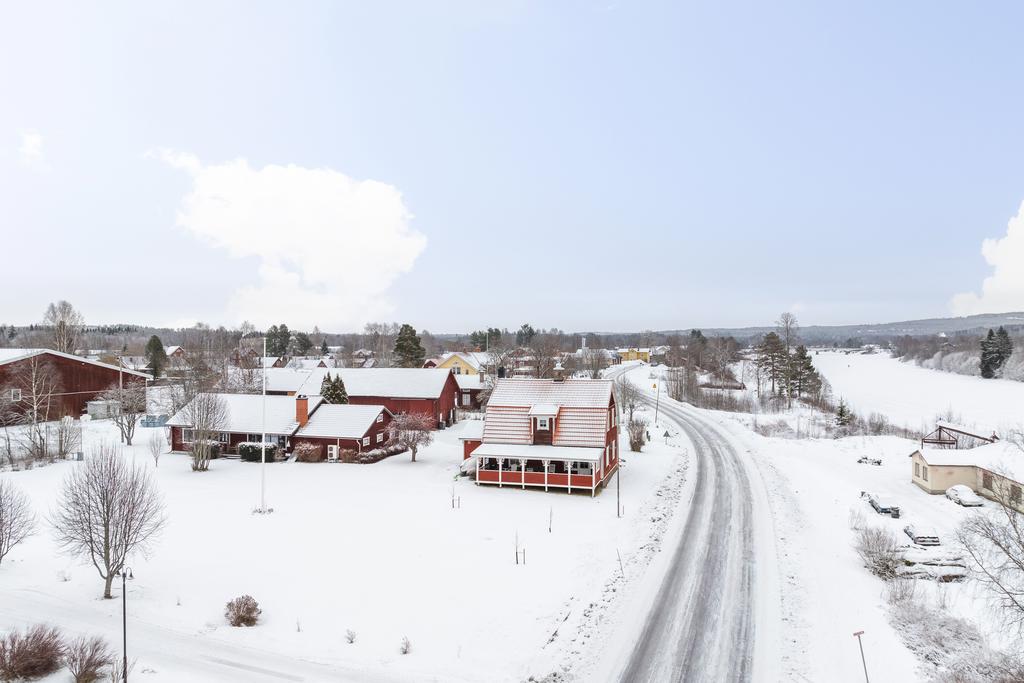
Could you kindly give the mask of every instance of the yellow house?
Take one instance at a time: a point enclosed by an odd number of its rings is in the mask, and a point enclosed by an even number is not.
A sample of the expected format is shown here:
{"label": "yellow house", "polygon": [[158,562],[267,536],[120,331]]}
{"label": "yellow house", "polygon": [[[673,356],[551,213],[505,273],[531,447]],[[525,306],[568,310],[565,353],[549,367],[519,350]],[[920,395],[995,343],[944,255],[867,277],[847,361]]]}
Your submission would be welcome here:
{"label": "yellow house", "polygon": [[997,443],[970,449],[920,449],[911,454],[912,468],[912,482],[930,494],[942,494],[953,485],[961,484],[966,485],[982,497],[1007,503],[1020,512],[1024,512],[1024,453],[1010,443]]}
{"label": "yellow house", "polygon": [[489,355],[485,352],[450,352],[444,354],[435,367],[442,369],[451,369],[454,374],[459,375],[476,375],[485,373]]}
{"label": "yellow house", "polygon": [[650,348],[645,348],[631,347],[629,348],[625,348],[617,349],[617,353],[623,362],[634,361],[641,361],[646,363],[650,363]]}

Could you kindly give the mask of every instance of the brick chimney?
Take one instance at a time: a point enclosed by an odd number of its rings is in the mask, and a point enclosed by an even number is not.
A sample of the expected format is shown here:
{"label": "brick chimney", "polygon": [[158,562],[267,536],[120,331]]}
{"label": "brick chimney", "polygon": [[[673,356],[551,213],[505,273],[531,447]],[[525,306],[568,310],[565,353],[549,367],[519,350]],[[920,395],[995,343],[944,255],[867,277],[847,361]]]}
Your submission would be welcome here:
{"label": "brick chimney", "polygon": [[554,376],[552,381],[559,382],[564,381],[565,377],[565,372],[560,360],[557,360],[553,371]]}
{"label": "brick chimney", "polygon": [[301,428],[303,426],[308,422],[309,415],[308,406],[308,397],[305,395],[297,395],[295,404],[296,416],[296,420]]}

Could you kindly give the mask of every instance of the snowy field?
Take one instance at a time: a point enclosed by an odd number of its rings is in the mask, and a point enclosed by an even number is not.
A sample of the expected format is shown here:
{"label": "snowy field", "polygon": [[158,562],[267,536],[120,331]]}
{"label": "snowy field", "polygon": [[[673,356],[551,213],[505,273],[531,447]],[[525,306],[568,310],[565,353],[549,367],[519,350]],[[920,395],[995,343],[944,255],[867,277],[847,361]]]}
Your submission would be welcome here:
{"label": "snowy field", "polygon": [[[622,479],[626,516],[617,520],[614,485],[596,496],[478,486],[456,476],[461,459],[460,425],[445,431],[412,463],[406,453],[373,465],[279,463],[268,465],[268,503],[276,510],[269,516],[252,515],[259,496],[259,464],[214,460],[207,474],[192,473],[185,455],[164,454],[156,470],[147,451],[145,429],[125,455],[151,471],[167,504],[168,524],[150,557],[131,561],[135,579],[128,584],[129,652],[148,681],[198,680],[515,681],[591,665],[601,656],[609,622],[660,577],[650,567],[679,502],[686,471],[685,444],[654,444],[640,457],[626,453]],[[60,555],[45,521],[64,476],[77,463],[63,462],[28,471],[0,473],[28,492],[40,517],[39,534],[14,550],[0,567],[0,628],[46,620],[73,632],[101,633],[120,651],[120,584],[113,600],[101,600],[102,583],[93,567]],[[264,610],[258,627],[230,628],[222,617],[225,602],[245,592],[254,596]],[[111,424],[85,423],[85,444],[118,438]],[[516,533],[528,564],[515,565]],[[403,636],[411,641],[411,654],[398,653]],[[358,634],[354,645],[344,640],[348,628]]]}
{"label": "snowy field", "polygon": [[867,354],[820,351],[813,354],[813,363],[829,382],[836,398],[843,397],[859,414],[882,413],[893,423],[917,430],[932,431],[936,416],[952,413],[954,421],[969,425],[982,426],[1002,432],[1024,425],[1024,382],[998,379],[985,379],[928,369],[894,359],[883,353]]}

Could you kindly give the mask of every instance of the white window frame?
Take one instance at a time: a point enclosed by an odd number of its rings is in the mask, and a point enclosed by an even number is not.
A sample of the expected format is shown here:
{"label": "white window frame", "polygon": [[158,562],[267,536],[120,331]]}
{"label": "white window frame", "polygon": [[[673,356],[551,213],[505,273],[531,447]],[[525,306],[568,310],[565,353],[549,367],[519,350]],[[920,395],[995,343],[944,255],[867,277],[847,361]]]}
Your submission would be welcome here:
{"label": "white window frame", "polygon": [[382,432],[378,432],[376,436],[376,442],[378,443],[382,443],[384,439],[384,435]]}
{"label": "white window frame", "polygon": [[550,417],[537,417],[537,429],[540,431],[549,431],[551,428],[550,421]]}
{"label": "white window frame", "polygon": [[370,445],[370,437],[367,436],[362,438],[362,447],[366,447]]}
{"label": "white window frame", "polygon": [[20,402],[22,399],[22,392],[20,388],[10,388],[10,400],[13,402]]}
{"label": "white window frame", "polygon": [[928,467],[926,466],[922,466],[922,478],[924,481],[928,481]]}
{"label": "white window frame", "polygon": [[182,431],[182,443],[193,443],[195,437],[193,429],[183,428]]}
{"label": "white window frame", "polygon": [[382,413],[378,415],[375,421],[377,422],[375,423],[382,423],[384,419],[383,413]]}

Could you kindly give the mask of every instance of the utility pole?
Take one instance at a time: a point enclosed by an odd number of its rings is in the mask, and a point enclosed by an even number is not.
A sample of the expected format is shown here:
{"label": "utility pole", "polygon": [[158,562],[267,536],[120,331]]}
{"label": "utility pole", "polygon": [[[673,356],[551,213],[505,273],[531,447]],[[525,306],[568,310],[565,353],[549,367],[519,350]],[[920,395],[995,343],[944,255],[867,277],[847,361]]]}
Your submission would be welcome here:
{"label": "utility pole", "polygon": [[868,675],[868,671],[866,665],[866,661],[861,637],[865,631],[861,630],[853,634],[858,640],[862,662],[864,670],[865,678],[866,683],[870,683]]}
{"label": "utility pole", "polygon": [[266,465],[266,443],[267,439],[266,428],[266,370],[265,366],[266,362],[267,340],[264,333],[263,340],[263,355],[261,363],[262,385],[262,396],[261,400],[262,420],[261,459],[261,498],[259,511],[266,514],[267,510],[265,495],[266,473],[265,467]]}
{"label": "utility pole", "polygon": [[653,388],[656,388],[656,402],[655,425],[657,428],[658,424],[658,418],[660,403],[660,383],[656,381]]}

